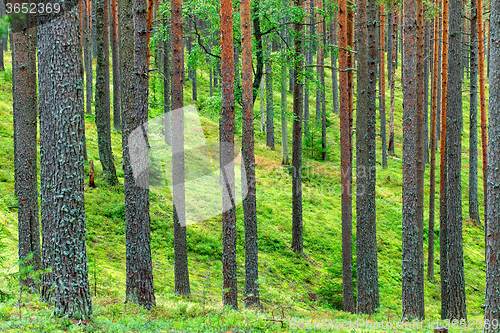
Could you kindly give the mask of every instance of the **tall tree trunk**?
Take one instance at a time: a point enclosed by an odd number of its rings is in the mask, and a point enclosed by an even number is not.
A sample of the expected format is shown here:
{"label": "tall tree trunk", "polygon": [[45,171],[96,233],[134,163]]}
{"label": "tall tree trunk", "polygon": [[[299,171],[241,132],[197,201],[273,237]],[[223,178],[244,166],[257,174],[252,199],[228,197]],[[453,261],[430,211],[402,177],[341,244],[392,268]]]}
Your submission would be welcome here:
{"label": "tall tree trunk", "polygon": [[432,56],[430,50],[430,22],[424,20],[424,28],[425,30],[423,40],[424,40],[423,71],[423,88],[424,94],[423,98],[424,108],[423,113],[424,117],[424,121],[423,125],[424,127],[423,132],[424,138],[423,142],[424,148],[424,163],[423,167],[425,170],[425,164],[429,164],[429,69],[431,61],[430,60]]}
{"label": "tall tree trunk", "polygon": [[288,138],[287,115],[287,101],[286,78],[287,80],[286,73],[286,68],[283,64],[281,67],[281,124],[282,158],[282,165],[287,165],[290,163],[288,153]]}
{"label": "tall tree trunk", "polygon": [[[295,253],[303,253],[303,231],[302,208],[302,151],[302,114],[303,92],[303,82],[300,74],[303,69],[303,63],[300,59],[303,52],[303,26],[300,18],[297,18],[293,25],[294,33],[294,69],[293,114],[293,136],[292,169],[293,169],[292,178],[292,248]],[[303,7],[303,0],[294,0],[294,5],[298,11]]]}
{"label": "tall tree trunk", "polygon": [[424,69],[425,56],[424,51],[425,25],[423,0],[416,0],[417,20],[417,46],[416,87],[417,98],[416,101],[416,121],[415,125],[417,148],[416,160],[417,170],[417,210],[418,240],[418,286],[420,295],[418,299],[419,303],[416,307],[419,309],[421,318],[425,318],[424,295],[424,265],[423,242],[424,199],[425,148],[425,110],[424,102],[425,98]]}
{"label": "tall tree trunk", "polygon": [[478,19],[477,14],[477,0],[471,0],[471,23],[470,38],[471,42],[470,47],[470,109],[469,144],[469,217],[475,225],[480,225],[478,190],[478,172],[477,131],[478,120],[477,119],[477,95],[478,63],[478,52],[477,23]]}
{"label": "tall tree trunk", "polygon": [[377,47],[376,36],[377,22],[375,1],[360,0],[357,7],[356,34],[357,57],[358,61],[357,84],[356,135],[356,172],[357,184],[356,188],[357,232],[356,242],[357,256],[357,313],[373,314],[379,306],[378,270],[377,257],[375,191],[376,173],[376,141],[375,137],[376,127],[376,69]]}
{"label": "tall tree trunk", "polygon": [[118,0],[111,0],[111,23],[112,55],[113,81],[113,125],[115,130],[121,130],[121,120],[120,115],[121,111],[120,106],[120,77],[119,54],[119,47],[118,18]]}
{"label": "tall tree trunk", "polygon": [[394,18],[392,6],[389,6],[390,9],[387,16],[388,19],[387,24],[387,80],[389,84],[389,86],[392,78],[391,74],[392,72],[392,54],[393,50],[392,45],[392,27]]}
{"label": "tall tree trunk", "polygon": [[255,77],[253,83],[253,102],[255,103],[257,96],[257,92],[262,80],[263,76],[264,60],[262,40],[262,33],[260,25],[260,15],[261,5],[260,0],[254,0],[252,3],[252,20],[253,32],[256,43],[256,68]]}
{"label": "tall tree trunk", "polygon": [[462,58],[460,25],[462,14],[462,0],[450,0],[449,6],[448,71],[447,98],[447,118],[446,122],[447,128],[446,144],[447,160],[447,211],[448,233],[448,294],[449,300],[448,319],[467,319],[464,274],[463,247],[462,216],[461,181],[461,149],[462,99]]}
{"label": "tall tree trunk", "polygon": [[335,69],[337,61],[337,57],[334,45],[336,45],[338,41],[338,14],[336,10],[332,22],[330,26],[331,32],[331,38],[330,42],[332,46],[330,51],[331,53],[332,80],[332,95],[333,111],[335,114],[339,114],[339,95],[338,78],[338,74],[336,69]]}
{"label": "tall tree trunk", "polygon": [[[488,170],[492,170],[488,174],[487,184],[489,184],[488,209],[488,221],[486,233],[486,267],[487,265],[486,280],[485,323],[487,319],[491,323],[500,320],[500,314],[499,310],[500,304],[500,271],[498,258],[500,233],[500,216],[498,207],[500,207],[500,174],[498,170],[500,169],[500,128],[498,120],[500,116],[499,100],[500,92],[500,85],[498,73],[500,72],[500,51],[499,47],[500,43],[498,31],[500,31],[500,3],[496,0],[492,0],[491,4],[490,25],[491,30],[490,65],[491,72],[489,94],[489,137],[490,141]],[[491,327],[484,332],[493,332],[498,331],[498,327]]]}
{"label": "tall tree trunk", "polygon": [[389,134],[388,153],[394,155],[395,151],[394,147],[395,143],[394,126],[395,97],[395,79],[397,64],[397,32],[398,16],[397,7],[394,7],[391,11],[393,14],[393,19],[391,31],[392,41],[392,48],[390,83],[390,115]]}
{"label": "tall tree trunk", "polygon": [[[323,106],[325,101],[325,81],[324,60],[324,43],[325,45],[324,39],[325,35],[324,26],[324,16],[318,13],[316,22],[319,22],[318,27],[318,41],[317,56],[317,65],[318,63],[317,72],[318,78],[320,83],[316,90],[316,113],[321,115],[322,148],[321,150],[322,154],[322,160],[327,160],[327,149],[326,126],[326,111]],[[321,11],[323,10],[323,0],[318,0],[317,8]]]}
{"label": "tall tree trunk", "polygon": [[164,130],[165,136],[165,142],[168,146],[172,144],[172,115],[171,113],[172,109],[171,86],[171,72],[170,55],[171,45],[172,47],[171,38],[171,29],[170,24],[167,13],[163,19],[164,30],[166,30],[165,39],[163,42],[163,67],[164,89],[164,122],[165,126]]}
{"label": "tall tree trunk", "polygon": [[97,57],[96,74],[95,119],[98,136],[98,145],[99,155],[103,171],[103,178],[111,185],[116,185],[118,181],[116,174],[111,144],[110,113],[109,69],[109,51],[108,28],[108,0],[96,0],[96,27]]}
{"label": "tall tree trunk", "polygon": [[220,164],[222,188],[222,196],[223,210],[222,214],[223,252],[222,258],[223,264],[223,304],[234,309],[238,308],[236,253],[236,210],[234,198],[235,194],[234,157],[234,119],[235,115],[234,88],[234,69],[233,18],[232,0],[221,0],[220,18],[221,22],[221,72],[222,94],[222,106],[220,120]]}
{"label": "tall tree trunk", "polygon": [[272,62],[269,58],[270,54],[270,43],[268,38],[266,44],[268,52],[267,55],[266,70],[265,74],[266,80],[266,146],[274,149],[274,114],[273,95],[273,91]]}
{"label": "tall tree trunk", "polygon": [[260,105],[260,130],[261,132],[265,132],[266,128],[266,121],[265,102],[265,95],[264,78],[262,78],[260,85],[259,91]]}
{"label": "tall tree trunk", "polygon": [[[83,65],[81,49],[78,6],[63,8],[61,15],[47,23],[38,25],[37,30],[39,81],[40,138],[41,156],[41,212],[44,264],[44,268],[53,267],[52,272],[44,277],[42,295],[42,299],[51,301],[55,306],[54,315],[76,319],[89,320],[92,313],[89,285],[85,238],[86,230],[84,202],[83,137],[84,126],[83,113]],[[68,131],[69,125],[74,130]]]}
{"label": "tall tree trunk", "polygon": [[[255,170],[254,135],[253,106],[252,69],[252,50],[251,13],[251,0],[242,0],[241,7],[242,71],[242,156],[244,164],[241,171],[246,177],[246,183],[242,184],[242,188],[247,190],[243,202],[245,234],[245,286],[244,293],[246,296],[246,306],[249,307],[255,306],[260,307],[258,276],[258,245],[257,222],[256,199]],[[241,180],[244,182],[244,176]]]}
{"label": "tall tree trunk", "polygon": [[[428,261],[427,276],[429,281],[434,282],[434,232],[435,210],[435,179],[436,159],[437,111],[438,93],[437,95],[438,85],[438,60],[439,56],[438,47],[439,42],[438,38],[439,22],[438,18],[434,19],[433,64],[432,87],[431,125],[430,138],[430,188],[428,234]],[[435,4],[439,9],[440,5],[439,0],[436,0]]]}
{"label": "tall tree trunk", "polygon": [[96,58],[97,50],[97,46],[96,37],[97,39],[96,30],[96,1],[98,0],[89,0],[91,5],[91,16],[90,14],[91,22],[91,28],[92,48],[92,54],[93,58]]}
{"label": "tall tree trunk", "polygon": [[425,318],[423,278],[419,275],[423,274],[423,248],[421,248],[420,213],[420,184],[419,165],[421,156],[420,151],[419,133],[423,124],[419,124],[421,112],[421,106],[418,101],[421,96],[419,89],[424,83],[420,81],[420,57],[419,52],[421,33],[421,23],[420,14],[422,2],[407,0],[404,5],[403,59],[404,57],[403,68],[404,75],[403,88],[403,191],[402,250],[402,318],[408,320]]}
{"label": "tall tree trunk", "polygon": [[486,92],[485,83],[485,68],[484,70],[485,62],[485,36],[483,18],[483,0],[477,0],[477,16],[478,38],[478,63],[479,85],[480,109],[481,138],[482,154],[483,187],[484,213],[484,220],[485,230],[487,230],[488,202],[488,195],[486,181],[488,178],[488,157],[487,159],[488,151],[487,126]]}
{"label": "tall tree trunk", "polygon": [[347,46],[347,0],[341,0],[339,3],[339,66],[341,70],[339,73],[340,87],[339,93],[340,97],[339,102],[340,124],[341,154],[342,210],[342,273],[343,289],[342,293],[343,305],[343,310],[354,314],[355,310],[354,302],[353,271],[352,263],[353,259],[352,248],[352,160],[351,156],[352,144],[350,121],[348,78],[349,74],[346,70],[350,67]]}
{"label": "tall tree trunk", "polygon": [[175,293],[182,295],[190,295],[191,292],[190,287],[187,252],[187,242],[185,212],[185,163],[184,140],[184,109],[183,92],[184,76],[183,72],[184,64],[183,40],[182,35],[183,26],[182,11],[182,0],[176,0],[171,2],[171,36],[172,70],[171,76],[172,88],[172,133],[172,174],[174,186],[173,189],[173,197],[178,199],[174,205],[174,213],[173,219],[174,229]]}
{"label": "tall tree trunk", "polygon": [[120,59],[122,85],[121,89],[123,166],[124,174],[126,242],[126,301],[138,304],[148,309],[152,308],[155,304],[155,299],[153,286],[152,265],[151,257],[148,176],[148,159],[147,152],[137,151],[138,157],[145,168],[145,172],[135,178],[132,170],[129,139],[132,131],[141,126],[147,121],[147,82],[146,5],[145,1],[134,3],[134,10],[132,6],[132,0],[119,1],[120,32],[121,36]]}
{"label": "tall tree trunk", "polygon": [[[437,106],[436,129],[436,137],[437,139],[436,146],[441,137],[441,116],[442,104],[441,106],[442,98],[442,74],[438,74],[437,99]],[[438,73],[441,73],[443,69],[442,63],[443,59],[442,54],[443,56],[443,15],[441,10],[438,13],[439,28],[438,37],[437,37],[439,41],[438,46]],[[444,5],[442,0],[440,2],[441,4],[440,9]]]}
{"label": "tall tree trunk", "polygon": [[92,58],[92,45],[91,41],[92,33],[91,5],[91,0],[85,0],[85,15],[83,15],[84,33],[84,44],[83,48],[84,52],[85,69],[86,91],[86,113],[91,116],[92,113],[93,87],[93,81]]}
{"label": "tall tree trunk", "polygon": [[441,315],[442,319],[448,319],[449,297],[448,284],[449,278],[448,255],[448,221],[447,216],[448,212],[447,203],[447,156],[446,151],[447,147],[446,143],[447,139],[447,91],[448,77],[447,73],[448,69],[448,20],[449,14],[448,10],[449,4],[449,0],[444,0],[442,10],[443,14],[442,57],[441,85],[442,91],[441,98],[441,119],[440,152],[441,156],[440,169],[440,265],[441,287]]}
{"label": "tall tree trunk", "polygon": [[384,5],[380,5],[380,37],[381,45],[380,68],[380,100],[379,104],[380,114],[380,127],[382,143],[382,164],[383,168],[387,168],[386,126],[385,93],[386,86],[385,85],[385,10]]}
{"label": "tall tree trunk", "polygon": [[[36,39],[34,21],[26,19],[12,26],[12,71],[14,142],[15,188],[18,201],[18,243],[19,271],[21,272],[31,265],[34,272],[41,269],[40,236],[40,228],[38,208],[37,163],[37,98],[36,75]],[[29,292],[39,292],[39,286],[34,279],[21,276],[20,284],[22,288],[28,288]]]}

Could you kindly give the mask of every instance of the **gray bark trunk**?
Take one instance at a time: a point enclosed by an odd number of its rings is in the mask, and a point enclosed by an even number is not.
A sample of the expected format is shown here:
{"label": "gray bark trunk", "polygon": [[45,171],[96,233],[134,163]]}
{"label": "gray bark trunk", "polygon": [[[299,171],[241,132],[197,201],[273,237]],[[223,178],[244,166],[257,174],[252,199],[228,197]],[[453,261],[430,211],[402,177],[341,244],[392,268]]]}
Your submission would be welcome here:
{"label": "gray bark trunk", "polygon": [[447,177],[448,243],[448,292],[449,298],[448,319],[467,319],[465,290],[463,248],[462,216],[461,181],[461,157],[462,91],[462,66],[461,35],[460,25],[462,12],[462,0],[449,0],[449,35],[447,105],[447,133],[446,144],[448,171]]}
{"label": "gray bark trunk", "polygon": [[77,6],[70,2],[73,7],[66,9],[63,14],[47,23],[38,26],[39,109],[40,113],[41,179],[42,227],[44,268],[53,267],[52,273],[46,275],[43,282],[42,299],[52,301],[55,306],[54,315],[89,320],[92,313],[88,273],[85,238],[86,230],[84,202],[83,139],[84,126],[83,113],[83,64],[81,52],[80,29],[80,20]]}
{"label": "gray bark trunk", "polygon": [[95,104],[95,119],[98,137],[98,145],[99,155],[103,171],[103,178],[111,185],[116,185],[118,181],[116,174],[111,144],[110,106],[109,73],[109,55],[108,12],[108,0],[96,0],[96,34],[97,52]]}
{"label": "gray bark trunk", "polygon": [[[500,169],[500,128],[498,120],[500,116],[500,79],[498,75],[490,75],[489,114],[489,131],[488,136],[489,140],[488,159],[488,213],[486,253],[486,266],[487,264],[486,283],[485,320],[489,320],[489,324],[496,319],[497,324],[500,319],[500,268],[498,258],[498,254],[500,250],[500,174],[498,170]],[[490,27],[491,31],[490,61],[491,73],[500,73],[500,41],[498,32],[500,31],[500,3],[496,0],[491,1]],[[499,328],[490,326],[485,332],[497,332]]]}
{"label": "gray bark trunk", "polygon": [[376,65],[377,53],[376,28],[377,30],[376,3],[372,1],[360,0],[357,9],[356,32],[358,68],[356,131],[356,168],[357,184],[356,188],[357,232],[356,244],[357,254],[357,313],[373,314],[379,306],[377,251],[375,198],[376,164],[376,81],[377,70]]}
{"label": "gray bark trunk", "polygon": [[[41,270],[40,236],[40,229],[38,207],[37,169],[37,102],[36,79],[36,35],[32,20],[21,23],[26,26],[22,28],[17,26],[13,30],[12,61],[13,103],[15,184],[16,194],[18,201],[18,220],[19,258],[20,272],[31,264],[33,271]],[[39,292],[39,286],[33,279],[21,276],[20,284],[22,288],[27,287],[29,292]],[[3,51],[0,44],[1,53]]]}

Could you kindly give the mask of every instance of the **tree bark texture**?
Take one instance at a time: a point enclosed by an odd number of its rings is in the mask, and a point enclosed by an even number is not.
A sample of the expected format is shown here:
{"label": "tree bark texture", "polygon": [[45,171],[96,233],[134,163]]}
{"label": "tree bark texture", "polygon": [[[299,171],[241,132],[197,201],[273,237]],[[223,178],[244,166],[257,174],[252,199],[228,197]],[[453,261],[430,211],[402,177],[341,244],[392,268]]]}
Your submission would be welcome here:
{"label": "tree bark texture", "polygon": [[183,40],[182,31],[183,27],[182,10],[182,0],[176,0],[171,2],[171,6],[172,29],[171,35],[172,59],[172,71],[171,76],[172,88],[172,92],[171,96],[172,100],[172,133],[171,131],[173,159],[172,161],[173,191],[173,196],[178,199],[174,207],[174,215],[173,217],[174,229],[175,293],[182,295],[191,295],[187,253],[187,242],[185,212],[185,169],[184,136],[184,112],[183,91],[184,77],[183,72],[184,64]]}
{"label": "tree bark texture", "polygon": [[353,271],[352,263],[353,259],[352,248],[352,160],[351,156],[352,142],[350,123],[348,79],[349,74],[346,70],[349,66],[349,57],[347,49],[347,0],[341,0],[339,3],[339,66],[341,70],[339,74],[340,87],[339,88],[339,99],[341,154],[342,210],[342,273],[343,289],[342,293],[343,305],[343,310],[351,313],[355,312],[354,298]]}
{"label": "tree bark texture", "polygon": [[103,178],[111,185],[116,185],[118,181],[116,174],[111,144],[110,106],[109,73],[109,43],[108,24],[109,20],[108,15],[108,0],[97,0],[96,9],[96,38],[97,48],[96,81],[95,104],[95,119],[98,137],[98,147],[100,160],[103,170]]}
{"label": "tree bark texture", "polygon": [[[37,161],[37,98],[36,71],[36,34],[33,20],[23,20],[22,26],[15,26],[12,33],[12,69],[13,103],[14,141],[15,190],[18,201],[18,254],[20,270],[31,265],[34,271],[41,269],[40,236],[40,228],[38,208]],[[31,278],[21,278],[20,285],[27,288],[29,292],[39,292],[39,285]]]}
{"label": "tree bark texture", "polygon": [[357,7],[356,32],[356,41],[358,65],[357,80],[356,148],[356,172],[357,182],[356,191],[357,231],[356,245],[357,253],[357,313],[373,314],[379,306],[378,274],[377,259],[376,223],[375,191],[376,171],[376,142],[375,138],[376,126],[376,81],[377,70],[376,66],[377,52],[376,31],[377,27],[376,2],[360,0]]}
{"label": "tree bark texture", "polygon": [[463,245],[462,218],[461,177],[461,146],[462,108],[462,55],[461,34],[462,0],[449,0],[449,27],[448,50],[448,74],[447,97],[447,118],[446,122],[447,130],[446,142],[447,164],[447,207],[448,237],[448,295],[449,299],[448,314],[448,319],[467,319],[464,272]]}
{"label": "tree bark texture", "polygon": [[254,133],[253,106],[252,67],[252,43],[251,20],[251,0],[243,0],[241,3],[241,14],[242,78],[242,156],[244,164],[241,171],[246,177],[246,184],[242,184],[242,188],[246,188],[247,192],[243,200],[244,221],[245,233],[245,278],[244,293],[246,297],[246,307],[260,307],[258,276],[258,245],[257,222],[256,197],[255,170]]}
{"label": "tree bark texture", "polygon": [[[293,104],[293,136],[292,159],[292,167],[293,171],[292,176],[292,250],[297,253],[303,253],[303,231],[302,208],[302,189],[301,185],[302,175],[302,124],[303,82],[300,74],[303,69],[303,63],[301,59],[301,55],[303,51],[303,26],[300,19],[296,19],[293,25],[294,33],[294,52],[293,61],[294,65]],[[294,6],[298,9],[302,9],[303,5],[303,0],[294,0]]]}
{"label": "tree bark texture", "polygon": [[41,165],[41,208],[43,259],[44,268],[53,267],[52,272],[45,275],[42,284],[42,299],[49,301],[55,305],[54,315],[85,320],[91,319],[92,309],[89,287],[85,237],[86,232],[84,203],[83,138],[84,125],[83,114],[83,64],[81,52],[79,8],[70,2],[62,7],[63,14],[53,18],[49,23],[39,25],[37,29],[40,127]]}
{"label": "tree bark texture", "polygon": [[223,266],[223,304],[234,309],[238,309],[236,253],[236,213],[235,200],[234,149],[234,121],[235,113],[234,90],[234,71],[233,18],[232,0],[221,0],[220,16],[221,24],[221,72],[222,94],[222,105],[219,128],[220,134],[220,166],[222,189],[222,204],[223,210],[222,214],[223,252],[222,258]]}

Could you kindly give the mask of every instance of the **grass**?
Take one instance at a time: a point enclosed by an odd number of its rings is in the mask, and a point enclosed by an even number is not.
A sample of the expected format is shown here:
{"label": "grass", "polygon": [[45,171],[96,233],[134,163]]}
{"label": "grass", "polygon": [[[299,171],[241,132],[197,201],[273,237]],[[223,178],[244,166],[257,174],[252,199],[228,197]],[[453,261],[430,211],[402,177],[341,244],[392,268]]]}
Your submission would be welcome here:
{"label": "grass", "polygon": [[[377,225],[380,296],[380,312],[370,317],[351,315],[341,311],[341,232],[339,119],[332,111],[331,72],[327,70],[328,161],[324,162],[311,157],[311,149],[305,148],[303,189],[304,255],[296,255],[290,250],[291,234],[291,175],[281,164],[281,140],[279,112],[279,90],[274,91],[276,150],[265,147],[265,133],[261,133],[256,123],[256,156],[260,286],[264,309],[262,313],[248,310],[230,311],[222,308],[221,215],[187,227],[187,235],[192,296],[186,299],[174,295],[174,265],[172,214],[172,197],[167,188],[153,188],[150,192],[151,235],[155,291],[158,305],[151,313],[122,302],[125,297],[125,238],[123,185],[112,187],[104,183],[97,148],[97,135],[94,116],[86,115],[86,134],[89,158],[96,161],[96,189],[85,188],[89,275],[95,316],[91,322],[81,323],[51,317],[51,308],[31,295],[25,296],[20,309],[18,301],[18,283],[8,278],[17,270],[17,201],[14,195],[11,65],[10,53],[6,53],[6,72],[0,73],[0,222],[6,233],[0,241],[8,248],[0,262],[0,289],[9,296],[0,305],[0,330],[67,331],[198,331],[203,332],[242,331],[287,331],[293,328],[291,320],[313,322],[329,319],[338,320],[398,321],[401,311],[401,261],[402,125],[402,96],[400,80],[397,75],[395,126],[396,156],[388,158],[388,169],[377,168]],[[483,230],[464,219],[464,245],[465,281],[484,291],[485,272]],[[194,104],[199,108],[204,137],[210,142],[218,142],[218,98],[209,96],[208,73],[198,72],[198,102],[191,101],[191,83],[185,84],[185,105]],[[435,322],[440,316],[439,253],[439,223],[436,219],[435,252],[436,282],[425,282],[426,319]],[[462,184],[463,216],[468,217],[468,95],[464,90],[464,127],[462,147]],[[240,204],[237,208],[237,255],[239,295],[244,286],[244,234],[242,209]],[[476,320],[483,317],[484,294],[466,286],[468,317]],[[120,133],[112,130],[112,144],[120,185],[123,181]],[[152,103],[160,103],[162,87],[159,79],[151,78],[150,98]],[[426,167],[424,245],[426,254],[429,187],[429,171]],[[150,118],[162,114],[161,106],[151,104]],[[237,137],[241,137],[241,113],[237,107]],[[287,110],[291,116],[292,95],[287,93]],[[482,179],[480,173],[478,202],[482,202]],[[380,163],[381,139],[377,136],[378,158]],[[255,112],[260,111],[260,100],[256,99]],[[289,122],[289,147],[291,147],[291,122]],[[316,101],[311,96],[312,116]],[[387,110],[389,110],[389,91],[387,91]],[[284,328],[278,321],[284,317]],[[88,163],[84,169],[88,176]],[[355,225],[353,242],[355,246]]]}

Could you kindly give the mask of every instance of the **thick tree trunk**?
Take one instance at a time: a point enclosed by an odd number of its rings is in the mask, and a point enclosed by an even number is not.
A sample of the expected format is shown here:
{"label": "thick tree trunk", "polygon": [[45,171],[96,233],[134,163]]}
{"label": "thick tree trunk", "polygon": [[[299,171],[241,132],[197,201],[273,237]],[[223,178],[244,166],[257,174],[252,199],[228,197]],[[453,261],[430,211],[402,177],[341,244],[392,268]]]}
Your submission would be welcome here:
{"label": "thick tree trunk", "polygon": [[234,309],[238,308],[237,281],[236,250],[236,210],[234,198],[235,194],[234,155],[234,119],[235,115],[234,88],[234,69],[233,18],[232,0],[221,0],[220,18],[221,22],[221,72],[222,94],[222,105],[219,128],[220,132],[220,164],[222,188],[222,199],[223,209],[222,214],[223,252],[222,256],[223,268],[223,305],[228,306]]}
{"label": "thick tree trunk", "polygon": [[[14,142],[15,188],[18,201],[18,237],[19,271],[21,272],[31,265],[34,272],[41,269],[40,236],[40,228],[38,208],[37,163],[37,98],[36,75],[36,41],[35,28],[32,20],[24,20],[17,25],[13,25],[12,40],[12,71]],[[21,276],[20,284],[22,288],[27,288],[29,292],[39,292],[39,286],[34,279]]]}
{"label": "thick tree trunk", "polygon": [[356,172],[357,184],[356,189],[357,231],[356,235],[357,263],[357,313],[373,314],[379,306],[378,270],[377,257],[376,220],[375,195],[376,169],[376,140],[375,136],[376,128],[376,65],[377,51],[376,32],[377,26],[376,3],[372,1],[358,0],[356,27],[356,40],[358,65],[357,80],[356,136]]}
{"label": "thick tree trunk", "polygon": [[[500,71],[500,41],[498,32],[500,31],[500,3],[496,0],[492,0],[491,4],[490,25],[491,29],[490,68],[492,75],[490,76],[489,105],[489,160],[488,170],[492,170],[488,174],[489,193],[488,202],[488,218],[486,244],[486,264],[487,268],[486,281],[485,322],[488,320],[491,323],[500,321],[500,270],[498,258],[498,254],[500,249],[500,216],[499,212],[500,202],[500,174],[498,171],[500,168],[500,128],[498,120],[500,116],[500,83],[498,74]],[[491,325],[489,329],[485,329],[485,332],[497,332],[498,328]]]}
{"label": "thick tree trunk", "polygon": [[171,2],[171,41],[172,63],[171,76],[172,88],[171,101],[173,113],[171,117],[172,125],[171,139],[172,137],[172,166],[173,190],[173,197],[178,198],[174,207],[173,221],[174,227],[174,257],[175,293],[182,295],[190,295],[191,291],[190,286],[187,251],[187,242],[185,212],[185,173],[184,138],[184,112],[182,108],[184,107],[183,95],[184,73],[183,75],[184,61],[183,43],[182,32],[183,28],[182,9],[182,0],[176,0]]}
{"label": "thick tree trunk", "polygon": [[470,49],[470,111],[469,120],[470,118],[469,128],[469,217],[475,225],[480,225],[478,190],[478,167],[477,134],[478,118],[477,105],[478,53],[477,23],[478,19],[477,14],[477,0],[471,0],[471,25],[470,36],[471,40]]}
{"label": "thick tree trunk", "polygon": [[403,88],[403,189],[402,198],[403,202],[402,241],[402,318],[407,320],[424,319],[425,315],[424,301],[423,270],[423,250],[421,246],[420,213],[420,193],[419,164],[421,160],[419,134],[423,124],[419,124],[421,111],[421,106],[418,100],[421,96],[419,89],[423,82],[419,82],[420,76],[419,50],[421,34],[421,25],[420,14],[422,1],[405,0],[404,5],[404,40],[403,55],[404,59],[403,68],[404,75]]}
{"label": "thick tree trunk", "polygon": [[339,73],[340,87],[339,93],[340,97],[339,101],[341,152],[342,212],[342,273],[343,289],[342,294],[343,298],[343,310],[351,313],[355,313],[353,278],[353,270],[352,263],[353,259],[352,248],[352,160],[351,156],[352,144],[352,140],[350,124],[349,101],[348,79],[349,73],[345,70],[350,67],[347,46],[347,0],[341,0],[339,3],[339,39],[339,66],[341,70]]}
{"label": "thick tree trunk", "polygon": [[[303,69],[303,63],[300,59],[303,51],[303,26],[301,20],[297,19],[294,23],[293,28],[295,33],[294,42],[294,67],[293,116],[293,127],[292,178],[292,248],[295,253],[303,253],[303,231],[302,208],[302,152],[302,121],[303,85],[302,79],[299,75]],[[297,10],[302,9],[303,5],[302,0],[294,0],[294,5]]]}
{"label": "thick tree trunk", "polygon": [[123,166],[124,174],[126,243],[126,301],[138,304],[148,309],[152,308],[155,304],[153,284],[150,236],[148,173],[148,154],[140,151],[137,156],[146,171],[135,178],[132,170],[129,139],[132,131],[141,126],[147,121],[147,77],[146,24],[146,1],[136,2],[133,10],[132,0],[119,0],[120,31],[121,37],[120,60],[122,87],[121,91]]}
{"label": "thick tree trunk", "polygon": [[242,183],[242,188],[247,190],[247,193],[243,200],[245,235],[245,284],[244,293],[246,297],[246,306],[249,307],[255,306],[260,307],[258,276],[258,245],[257,222],[256,199],[255,170],[254,135],[253,107],[252,74],[252,46],[251,23],[251,0],[243,0],[241,3],[241,22],[242,54],[242,154],[243,162],[241,171],[246,177],[246,184]]}
{"label": "thick tree trunk", "polygon": [[99,155],[103,171],[103,178],[111,185],[116,185],[118,181],[116,174],[111,144],[110,111],[109,71],[109,51],[108,28],[108,0],[96,0],[96,32],[97,52],[95,104],[95,119],[98,137],[98,145]]}
{"label": "thick tree trunk", "polygon": [[449,297],[448,284],[449,279],[448,262],[448,221],[447,216],[448,212],[447,203],[447,156],[446,152],[447,128],[447,91],[448,77],[447,73],[448,67],[448,14],[449,0],[444,0],[442,8],[443,15],[442,56],[441,86],[442,90],[441,98],[441,119],[440,152],[441,156],[440,167],[440,265],[441,287],[441,317],[443,320],[448,318]]}
{"label": "thick tree trunk", "polygon": [[120,115],[121,111],[120,104],[120,77],[119,54],[119,43],[118,20],[118,0],[111,0],[111,32],[112,58],[113,80],[113,125],[115,130],[121,130],[121,119]]}
{"label": "thick tree trunk", "polygon": [[[74,319],[89,320],[92,313],[89,285],[85,238],[86,231],[84,202],[83,137],[84,126],[83,113],[83,64],[81,52],[78,6],[64,9],[64,13],[45,24],[38,25],[37,30],[38,34],[39,102],[40,119],[41,173],[42,232],[43,242],[44,268],[53,267],[52,272],[44,276],[42,295],[42,299],[53,302],[55,315]],[[74,130],[68,131],[69,125]]]}
{"label": "thick tree trunk", "polygon": [[447,162],[447,211],[448,233],[448,294],[449,300],[448,319],[467,320],[464,272],[462,216],[461,181],[461,136],[462,114],[462,59],[460,24],[462,15],[462,0],[450,0],[449,6],[448,71],[447,98],[447,118],[446,122],[447,128],[446,144]]}

